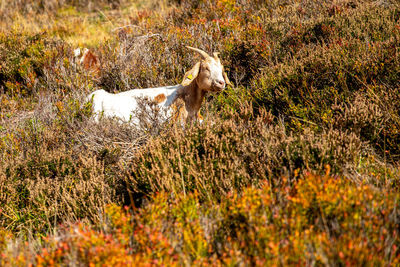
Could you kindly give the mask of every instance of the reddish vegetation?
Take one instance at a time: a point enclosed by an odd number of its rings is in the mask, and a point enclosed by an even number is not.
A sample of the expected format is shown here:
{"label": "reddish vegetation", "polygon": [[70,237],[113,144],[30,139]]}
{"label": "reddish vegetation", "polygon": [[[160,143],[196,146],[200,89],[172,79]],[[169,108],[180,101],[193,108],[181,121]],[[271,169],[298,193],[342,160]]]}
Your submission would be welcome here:
{"label": "reddish vegetation", "polygon": [[[395,1],[344,0],[340,1],[236,1],[232,0],[132,2],[128,0],[42,1],[4,1],[0,6],[0,25],[14,25],[0,29],[0,266],[76,266],[176,265],[313,266],[400,266],[400,201],[400,66],[400,7]],[[204,122],[186,126],[160,121],[155,102],[141,102],[140,124],[137,128],[108,118],[94,124],[91,104],[82,99],[91,92],[100,88],[113,93],[129,90],[181,83],[185,74],[199,59],[186,50],[187,45],[221,53],[220,58],[233,85],[218,93],[208,95],[202,109]],[[107,31],[107,39],[86,45],[101,58],[101,71],[95,77],[72,58],[74,46],[66,41],[78,35],[76,21],[89,24],[88,29],[98,29],[100,38]],[[183,114],[181,103],[175,103],[176,117]],[[31,19],[33,27],[23,24],[24,18]],[[88,66],[100,65],[94,58]],[[28,31],[33,28],[44,29],[34,33]],[[18,23],[24,30],[14,31]]]}

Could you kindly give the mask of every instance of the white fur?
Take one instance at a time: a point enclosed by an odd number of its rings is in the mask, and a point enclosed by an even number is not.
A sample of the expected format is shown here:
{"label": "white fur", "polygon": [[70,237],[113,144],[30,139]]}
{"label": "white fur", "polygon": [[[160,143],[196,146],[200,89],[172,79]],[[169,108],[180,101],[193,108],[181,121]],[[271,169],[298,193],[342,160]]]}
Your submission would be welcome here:
{"label": "white fur", "polygon": [[81,55],[81,51],[80,48],[78,48],[73,51],[74,53],[74,57],[79,57]]}
{"label": "white fur", "polygon": [[211,59],[210,64],[210,73],[211,79],[212,79],[223,84],[223,85],[225,89],[225,83],[223,75],[223,70],[222,65],[215,60],[213,59]]}
{"label": "white fur", "polygon": [[83,64],[84,60],[85,60],[86,54],[90,51],[86,48],[84,48],[82,55],[79,62],[81,64]]}
{"label": "white fur", "polygon": [[168,86],[155,88],[141,89],[135,89],[115,94],[109,93],[102,89],[91,93],[87,98],[88,102],[93,99],[93,111],[95,114],[95,119],[97,122],[100,116],[109,117],[115,117],[120,119],[125,122],[138,123],[138,119],[134,117],[133,111],[137,110],[138,106],[138,100],[141,98],[145,98],[152,100],[157,96],[161,94],[165,95],[166,99],[158,104],[159,107],[167,111],[167,117],[171,115],[171,114],[168,108],[174,101],[176,97],[177,90],[183,86],[177,85],[175,86]]}

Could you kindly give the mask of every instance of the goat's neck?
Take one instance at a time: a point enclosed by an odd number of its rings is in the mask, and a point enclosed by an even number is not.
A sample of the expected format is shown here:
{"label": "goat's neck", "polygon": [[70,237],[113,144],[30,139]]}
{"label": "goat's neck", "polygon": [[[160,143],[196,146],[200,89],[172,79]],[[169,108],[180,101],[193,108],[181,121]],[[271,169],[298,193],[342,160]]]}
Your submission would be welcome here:
{"label": "goat's neck", "polygon": [[177,95],[177,99],[181,99],[183,100],[185,104],[185,108],[188,113],[188,117],[193,118],[197,115],[199,110],[200,110],[202,102],[203,102],[206,91],[200,89],[197,84],[195,80],[188,85],[184,86],[182,86],[179,90]]}

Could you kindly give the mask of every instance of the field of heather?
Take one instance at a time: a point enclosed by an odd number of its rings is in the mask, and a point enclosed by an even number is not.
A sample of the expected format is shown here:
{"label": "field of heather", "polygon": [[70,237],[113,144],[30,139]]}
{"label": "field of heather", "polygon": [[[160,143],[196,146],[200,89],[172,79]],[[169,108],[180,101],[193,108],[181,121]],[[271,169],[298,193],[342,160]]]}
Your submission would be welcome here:
{"label": "field of heather", "polygon": [[[388,266],[400,266],[400,3],[395,0],[160,0],[20,0],[16,1],[0,0],[0,266]],[[138,126],[103,117],[98,123],[93,119],[92,103],[85,101],[86,96],[99,88],[114,93],[135,89],[180,84],[186,72],[199,60],[199,56],[185,46],[195,47],[210,53],[217,52],[232,84],[220,92],[207,94],[201,109],[202,123],[179,124],[142,113]],[[88,48],[98,59],[96,70],[85,68],[73,54],[76,48]]]}

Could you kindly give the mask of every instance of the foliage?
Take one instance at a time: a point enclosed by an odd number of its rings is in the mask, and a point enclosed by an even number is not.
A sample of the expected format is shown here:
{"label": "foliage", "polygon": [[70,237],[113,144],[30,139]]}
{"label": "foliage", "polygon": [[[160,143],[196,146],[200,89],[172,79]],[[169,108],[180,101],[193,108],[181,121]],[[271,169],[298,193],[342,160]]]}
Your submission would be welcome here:
{"label": "foliage", "polygon": [[160,193],[153,196],[148,205],[131,213],[115,205],[108,206],[105,210],[107,218],[98,230],[79,224],[65,227],[55,236],[45,240],[42,248],[38,253],[15,259],[6,254],[1,257],[2,264],[23,262],[24,258],[38,266],[79,264],[88,265],[180,265],[184,264],[197,265],[345,265],[381,265],[385,263],[396,266],[400,260],[398,251],[399,193],[389,189],[383,194],[372,186],[367,185],[357,186],[343,177],[309,175],[291,185],[285,178],[279,186],[272,187],[267,183],[263,183],[259,188],[251,187],[244,189],[242,193],[232,193],[218,204],[202,203],[196,191],[187,195],[171,196],[165,193]]}
{"label": "foliage", "polygon": [[[399,69],[400,7],[396,1],[248,1],[218,0],[206,1],[70,0],[30,1],[1,1],[0,13],[0,265],[206,265],[398,265],[400,118]],[[233,85],[218,94],[208,94],[202,110],[204,123],[180,126],[143,117],[139,128],[107,118],[96,124],[91,118],[91,105],[84,97],[100,87],[110,92],[180,83],[185,71],[198,61],[198,56],[187,50],[186,44],[211,52],[218,51]],[[78,47],[87,47],[100,58],[99,72],[86,71],[72,53]]]}
{"label": "foliage", "polygon": [[[273,116],[266,112],[253,118],[252,107],[242,103],[242,110],[237,110],[229,113],[230,120],[216,118],[211,122],[187,128],[183,131],[178,129],[165,132],[150,141],[146,147],[140,150],[132,161],[129,182],[134,193],[145,194],[165,190],[179,194],[195,190],[200,193],[202,199],[213,199],[220,200],[228,193],[242,188],[249,185],[256,185],[267,179],[274,183],[280,183],[281,177],[286,176],[296,180],[300,170],[309,170],[323,172],[326,164],[337,166],[351,165],[356,163],[359,157],[363,152],[363,144],[356,135],[331,129],[316,133],[308,127],[295,135],[286,132],[283,124],[273,124]],[[335,167],[335,172],[341,172],[340,168]]]}

